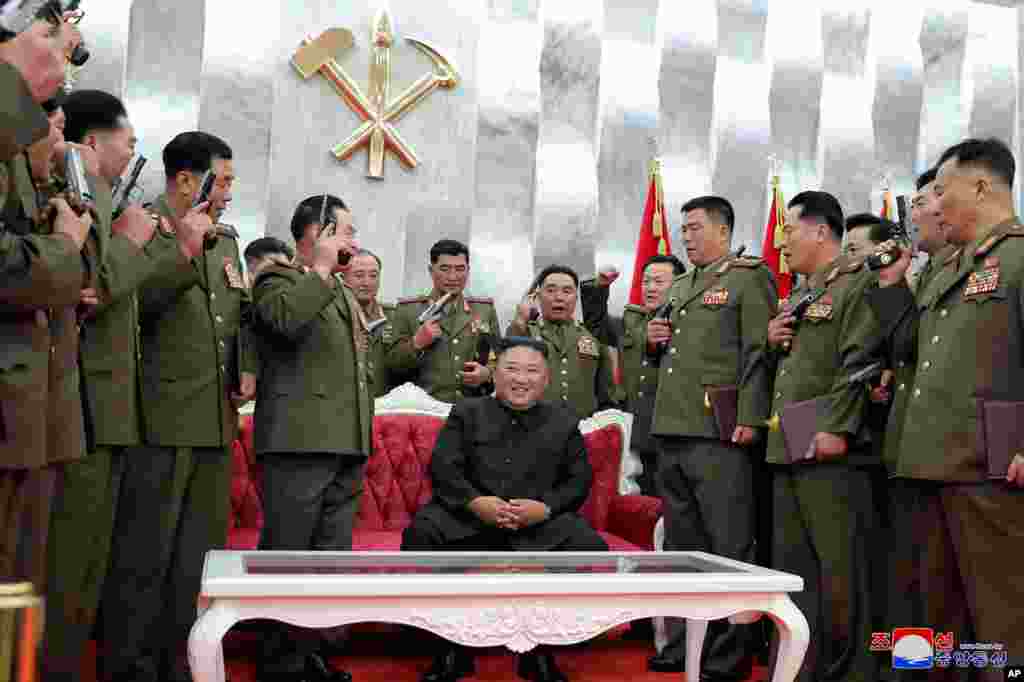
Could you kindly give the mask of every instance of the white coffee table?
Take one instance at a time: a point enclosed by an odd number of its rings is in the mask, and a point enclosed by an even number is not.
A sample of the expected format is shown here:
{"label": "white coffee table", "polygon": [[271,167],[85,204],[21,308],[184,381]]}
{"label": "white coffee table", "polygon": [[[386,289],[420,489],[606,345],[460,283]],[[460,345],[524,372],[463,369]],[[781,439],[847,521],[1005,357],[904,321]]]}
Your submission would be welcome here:
{"label": "white coffee table", "polygon": [[249,619],[271,619],[311,628],[325,628],[367,621],[399,623],[422,628],[454,642],[473,647],[504,646],[520,654],[540,644],[563,645],[586,641],[613,627],[637,619],[660,616],[688,618],[686,667],[695,681],[708,620],[727,618],[738,623],[753,623],[765,614],[776,622],[781,639],[773,682],[791,682],[800,668],[809,640],[808,622],[786,594],[804,589],[801,577],[697,552],[631,553],[502,553],[276,552],[211,551],[206,558],[197,619],[189,639],[189,659],[196,682],[222,682],[226,679],[221,638],[236,622]]}

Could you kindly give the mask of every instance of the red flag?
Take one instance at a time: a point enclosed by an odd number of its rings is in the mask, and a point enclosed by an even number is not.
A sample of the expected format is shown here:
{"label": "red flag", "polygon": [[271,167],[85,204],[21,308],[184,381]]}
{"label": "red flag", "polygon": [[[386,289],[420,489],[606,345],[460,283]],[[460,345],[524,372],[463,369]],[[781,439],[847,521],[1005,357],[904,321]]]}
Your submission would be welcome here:
{"label": "red flag", "polygon": [[792,287],[793,278],[781,250],[784,240],[783,230],[785,223],[785,203],[779,185],[779,180],[777,176],[773,178],[773,195],[770,213],[765,233],[762,250],[762,258],[775,275],[776,283],[780,300],[788,297]]}
{"label": "red flag", "polygon": [[665,213],[664,209],[663,194],[659,161],[655,160],[651,162],[649,188],[640,232],[637,243],[632,282],[629,299],[630,304],[643,305],[642,287],[643,267],[650,258],[658,254],[667,255],[671,254],[670,238],[664,218]]}
{"label": "red flag", "polygon": [[882,218],[892,220],[893,210],[893,198],[890,189],[883,190],[883,200],[881,212],[880,214]]}

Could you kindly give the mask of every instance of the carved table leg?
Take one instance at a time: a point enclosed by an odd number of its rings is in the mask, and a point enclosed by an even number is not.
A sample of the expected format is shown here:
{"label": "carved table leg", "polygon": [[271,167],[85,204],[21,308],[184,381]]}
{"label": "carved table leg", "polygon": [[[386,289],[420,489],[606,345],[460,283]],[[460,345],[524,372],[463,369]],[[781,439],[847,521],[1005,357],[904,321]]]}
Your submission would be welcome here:
{"label": "carved table leg", "polygon": [[225,682],[226,674],[222,643],[225,634],[238,619],[237,612],[228,606],[214,601],[200,616],[193,626],[189,636],[188,649],[189,663],[194,682]]}
{"label": "carved table leg", "polygon": [[772,682],[793,682],[799,672],[809,644],[809,625],[804,615],[786,595],[779,597],[774,606],[764,611],[775,621],[779,634],[779,643]]}
{"label": "carved table leg", "polygon": [[686,621],[686,639],[685,668],[687,675],[687,680],[699,680],[702,648],[708,627],[708,621],[689,618]]}

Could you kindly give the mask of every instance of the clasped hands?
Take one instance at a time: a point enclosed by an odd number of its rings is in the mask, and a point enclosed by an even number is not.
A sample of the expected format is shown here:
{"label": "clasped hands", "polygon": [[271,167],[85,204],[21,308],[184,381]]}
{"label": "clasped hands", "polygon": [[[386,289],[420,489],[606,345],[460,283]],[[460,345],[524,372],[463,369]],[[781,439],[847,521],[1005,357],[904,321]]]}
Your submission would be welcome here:
{"label": "clasped hands", "polygon": [[495,496],[480,496],[470,502],[469,509],[482,521],[486,524],[507,530],[514,531],[532,526],[545,520],[548,516],[548,508],[546,504],[535,500],[523,499],[514,499],[507,501]]}

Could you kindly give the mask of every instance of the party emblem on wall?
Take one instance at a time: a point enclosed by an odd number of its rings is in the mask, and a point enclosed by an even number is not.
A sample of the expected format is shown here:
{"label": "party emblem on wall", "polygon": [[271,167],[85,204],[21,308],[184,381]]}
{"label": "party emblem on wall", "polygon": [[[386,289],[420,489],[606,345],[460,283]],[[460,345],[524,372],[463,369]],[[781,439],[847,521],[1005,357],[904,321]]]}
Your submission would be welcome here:
{"label": "party emblem on wall", "polygon": [[368,148],[368,178],[382,179],[385,153],[389,149],[409,169],[415,168],[419,161],[413,149],[399,134],[394,124],[406,114],[413,110],[437,88],[454,89],[459,83],[459,75],[453,62],[434,47],[415,37],[406,37],[407,41],[430,59],[433,68],[396,97],[391,98],[391,50],[394,40],[391,17],[385,8],[376,13],[371,29],[371,53],[368,89],[365,94],[334,57],[354,45],[353,32],[344,28],[330,28],[315,39],[306,38],[290,60],[302,78],[307,79],[318,73],[328,80],[345,103],[363,122],[348,138],[335,146],[332,151],[339,160],[345,161],[364,146]]}

